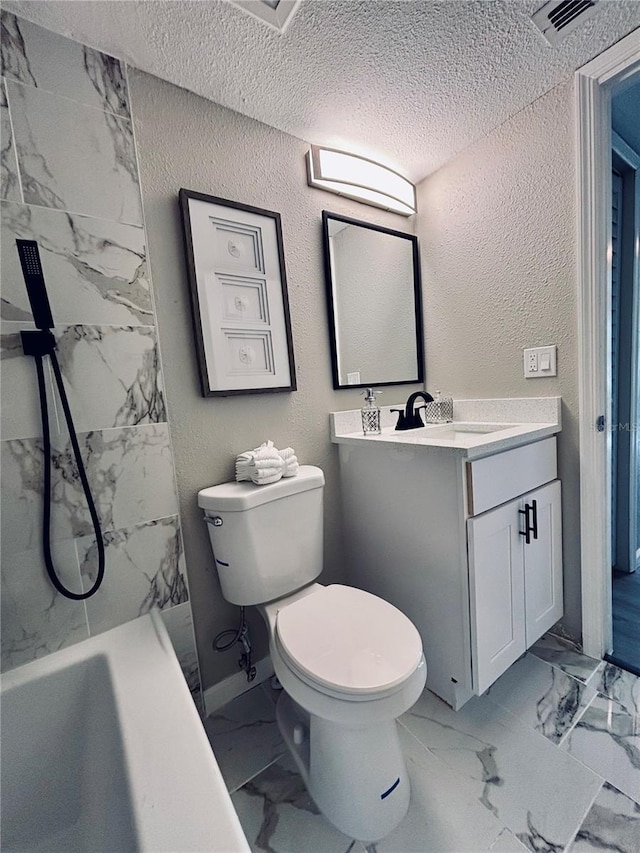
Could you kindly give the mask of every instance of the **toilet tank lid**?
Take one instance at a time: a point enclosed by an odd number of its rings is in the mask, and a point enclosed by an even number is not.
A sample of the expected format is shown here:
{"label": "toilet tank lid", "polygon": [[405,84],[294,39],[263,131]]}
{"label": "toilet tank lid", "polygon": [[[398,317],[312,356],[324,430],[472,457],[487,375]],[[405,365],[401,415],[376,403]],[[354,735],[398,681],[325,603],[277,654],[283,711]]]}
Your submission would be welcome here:
{"label": "toilet tank lid", "polygon": [[206,511],[245,511],[269,502],[310,490],[323,487],[325,482],[323,471],[316,466],[302,465],[295,476],[281,479],[275,483],[263,485],[257,485],[251,482],[229,482],[203,489],[198,492],[198,505]]}

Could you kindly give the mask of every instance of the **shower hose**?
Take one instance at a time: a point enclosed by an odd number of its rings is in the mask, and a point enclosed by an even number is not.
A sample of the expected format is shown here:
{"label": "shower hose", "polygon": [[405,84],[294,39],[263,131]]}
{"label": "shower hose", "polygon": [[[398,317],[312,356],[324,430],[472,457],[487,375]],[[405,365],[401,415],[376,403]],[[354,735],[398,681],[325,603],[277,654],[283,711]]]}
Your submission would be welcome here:
{"label": "shower hose", "polygon": [[69,599],[84,600],[94,595],[102,584],[105,567],[105,551],[100,524],[83,463],[68,401],[65,390],[59,365],[52,343],[47,352],[50,358],[72,445],[78,472],[83,488],[95,535],[98,554],[98,567],[96,579],[90,589],[82,593],[76,593],[66,588],[59,578],[54,565],[51,550],[51,443],[46,389],[42,354],[34,353],[37,375],[42,422],[44,461],[44,500],[42,541],[46,570],[52,584],[58,592]]}

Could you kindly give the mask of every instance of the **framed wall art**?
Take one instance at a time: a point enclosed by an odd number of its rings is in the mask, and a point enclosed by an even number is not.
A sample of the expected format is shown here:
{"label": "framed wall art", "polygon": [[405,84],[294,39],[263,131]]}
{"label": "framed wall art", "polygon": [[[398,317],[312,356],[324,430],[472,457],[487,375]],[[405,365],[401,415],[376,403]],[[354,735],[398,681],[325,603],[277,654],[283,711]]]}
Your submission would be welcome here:
{"label": "framed wall art", "polygon": [[179,192],[197,352],[203,396],[216,396],[297,390],[280,217],[277,213],[181,188]]}

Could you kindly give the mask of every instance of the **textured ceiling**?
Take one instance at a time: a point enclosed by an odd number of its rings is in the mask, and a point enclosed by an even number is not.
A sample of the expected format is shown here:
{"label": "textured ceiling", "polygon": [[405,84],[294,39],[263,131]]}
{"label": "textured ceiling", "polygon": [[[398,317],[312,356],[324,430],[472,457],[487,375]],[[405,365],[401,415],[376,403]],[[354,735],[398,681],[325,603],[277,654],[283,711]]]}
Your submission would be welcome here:
{"label": "textured ceiling", "polygon": [[635,0],[603,0],[599,12],[555,47],[549,46],[529,19],[542,0],[399,0],[303,0],[284,34],[280,34],[223,0],[149,0],[142,2],[31,0],[7,0],[3,7],[41,25],[119,57],[141,69],[310,142],[332,145],[376,158],[417,181],[571,74],[574,70],[640,24],[640,3]]}

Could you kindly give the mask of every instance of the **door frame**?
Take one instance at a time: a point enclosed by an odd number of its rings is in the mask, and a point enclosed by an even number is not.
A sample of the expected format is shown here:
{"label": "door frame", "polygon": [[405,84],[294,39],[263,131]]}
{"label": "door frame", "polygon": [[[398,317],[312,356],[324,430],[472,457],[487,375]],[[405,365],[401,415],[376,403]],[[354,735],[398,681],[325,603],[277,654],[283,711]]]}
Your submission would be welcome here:
{"label": "door frame", "polygon": [[598,432],[595,425],[598,417],[604,414],[608,425],[611,415],[610,370],[611,352],[608,309],[611,296],[610,246],[611,242],[610,208],[611,188],[611,88],[640,69],[640,29],[634,31],[578,70],[575,75],[577,151],[578,275],[579,404],[582,598],[582,640],[584,653],[599,659],[611,649],[611,578],[609,548],[611,523],[609,501],[611,488],[609,431]]}

